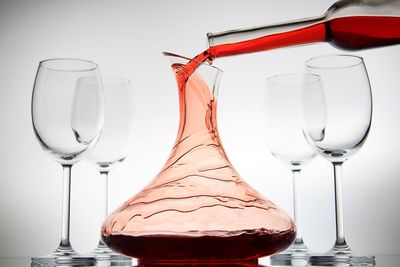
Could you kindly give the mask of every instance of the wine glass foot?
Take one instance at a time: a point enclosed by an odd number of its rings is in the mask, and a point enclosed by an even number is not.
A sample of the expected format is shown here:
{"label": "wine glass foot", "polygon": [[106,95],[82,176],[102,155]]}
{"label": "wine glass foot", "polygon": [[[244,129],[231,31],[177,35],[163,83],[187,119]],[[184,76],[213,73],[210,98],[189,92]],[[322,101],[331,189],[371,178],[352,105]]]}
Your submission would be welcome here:
{"label": "wine glass foot", "polygon": [[293,245],[283,252],[272,256],[270,257],[270,261],[271,265],[290,266],[308,266],[309,264],[309,260],[311,252],[312,253],[307,246],[303,243],[298,244],[294,243]]}
{"label": "wine glass foot", "polygon": [[48,255],[41,257],[31,257],[31,267],[53,267],[82,266],[96,266],[97,262],[96,258],[91,256],[85,256],[77,254],[72,248],[67,250],[63,249],[58,249],[54,252]]}
{"label": "wine glass foot", "polygon": [[132,258],[127,256],[116,253],[104,245],[104,246],[99,245],[93,252],[88,255],[97,259],[97,266],[127,266],[131,267],[132,263]]}
{"label": "wine glass foot", "polygon": [[366,256],[355,254],[351,251],[349,247],[346,246],[345,248],[337,248],[335,247],[325,253],[312,255],[310,258],[310,262],[312,265],[325,266],[333,266],[331,265],[338,266],[375,266],[375,256]]}

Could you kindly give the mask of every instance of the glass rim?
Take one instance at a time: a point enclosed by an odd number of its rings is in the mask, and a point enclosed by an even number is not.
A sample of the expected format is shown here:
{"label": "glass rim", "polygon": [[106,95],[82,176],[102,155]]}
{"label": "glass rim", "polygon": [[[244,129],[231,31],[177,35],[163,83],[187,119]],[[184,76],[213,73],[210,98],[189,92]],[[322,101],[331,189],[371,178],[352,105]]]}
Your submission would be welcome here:
{"label": "glass rim", "polygon": [[[271,84],[295,85],[298,84],[305,84],[317,82],[321,81],[321,79],[320,75],[308,73],[282,73],[284,74],[279,74],[267,77],[267,81]],[[307,78],[305,79],[298,79],[297,82],[293,82],[283,79],[282,81],[278,81],[278,77],[280,79],[287,77],[286,78],[294,77],[303,78]]]}
{"label": "glass rim", "polygon": [[[52,58],[43,60],[39,62],[39,66],[44,69],[52,71],[65,72],[87,72],[92,71],[98,69],[98,64],[92,61],[84,59],[76,58],[70,58],[67,57],[63,58]],[[62,62],[60,61],[73,62],[78,62],[87,64],[87,67],[75,68],[58,68],[50,66],[49,65],[50,63],[57,62],[57,61]]]}
{"label": "glass rim", "polygon": [[190,61],[194,61],[201,64],[201,65],[210,67],[215,69],[219,72],[223,73],[223,71],[217,67],[206,63],[204,62],[200,62],[196,60],[194,60],[190,58],[183,56],[170,52],[165,51],[161,53],[165,56],[170,56],[177,57],[187,60],[188,62]]}
{"label": "glass rim", "polygon": [[[329,54],[327,55],[321,55],[313,57],[305,61],[305,65],[310,68],[317,69],[338,69],[349,68],[357,66],[361,64],[363,64],[364,60],[361,56],[346,54]],[[327,65],[317,64],[313,64],[318,60],[324,59],[326,58],[341,58],[354,59],[345,64],[335,64]]]}

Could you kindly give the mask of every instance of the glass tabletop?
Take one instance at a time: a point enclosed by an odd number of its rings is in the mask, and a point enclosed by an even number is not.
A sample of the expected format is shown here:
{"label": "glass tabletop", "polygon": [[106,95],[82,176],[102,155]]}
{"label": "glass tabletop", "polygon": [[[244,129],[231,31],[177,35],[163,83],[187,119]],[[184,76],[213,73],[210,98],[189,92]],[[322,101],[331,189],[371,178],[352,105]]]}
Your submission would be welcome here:
{"label": "glass tabletop", "polygon": [[[0,267],[26,267],[31,266],[31,262],[30,258],[26,257],[8,257],[4,258],[0,258]],[[376,257],[376,267],[400,267],[400,255],[380,255]],[[270,262],[268,257],[259,259],[259,264],[237,264],[233,263],[225,264],[210,265],[206,264],[202,264],[196,265],[199,266],[228,266],[232,267],[235,266],[258,267],[262,267],[271,266]],[[149,265],[142,264],[138,265],[136,260],[133,260],[132,267],[144,267]],[[105,267],[111,265],[101,264],[96,265]],[[190,264],[187,266],[196,266],[195,264]],[[339,265],[342,266],[348,266],[346,265]],[[175,266],[173,265],[167,265],[170,266]],[[154,264],[150,266],[155,266]],[[157,266],[162,266],[161,264]],[[65,265],[61,267],[66,267]],[[183,265],[179,265],[182,267]]]}

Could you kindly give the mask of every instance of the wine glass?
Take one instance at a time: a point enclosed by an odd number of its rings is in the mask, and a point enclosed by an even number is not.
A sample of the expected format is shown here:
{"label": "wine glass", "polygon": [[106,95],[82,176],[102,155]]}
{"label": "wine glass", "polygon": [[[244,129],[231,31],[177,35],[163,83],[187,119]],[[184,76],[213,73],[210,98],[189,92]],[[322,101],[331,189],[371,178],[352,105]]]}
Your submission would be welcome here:
{"label": "wine glass", "polygon": [[371,125],[372,109],[372,101],[371,90],[368,76],[362,57],[347,55],[331,55],[312,58],[306,62],[306,72],[319,75],[323,85],[322,89],[313,87],[309,88],[305,87],[303,91],[302,111],[303,129],[309,143],[318,154],[333,164],[334,174],[335,204],[336,232],[336,240],[334,246],[327,253],[312,256],[310,262],[320,264],[332,264],[341,263],[361,265],[374,264],[374,256],[356,256],[346,243],[343,224],[342,191],[342,164],[361,148],[367,137]]}
{"label": "wine glass", "polygon": [[[93,150],[87,158],[96,168],[99,171],[101,180],[101,215],[103,220],[108,216],[108,178],[109,172],[119,164],[124,161],[128,153],[132,124],[132,113],[133,101],[132,99],[133,89],[129,80],[118,77],[103,77],[103,83],[105,99],[105,111],[103,128],[98,142]],[[131,265],[132,259],[129,257],[115,253],[107,247],[100,238],[97,248],[90,254],[95,256],[98,261],[107,262],[120,265],[125,264]],[[93,82],[92,86],[96,86]]]}
{"label": "wine glass", "polygon": [[308,263],[310,251],[304,243],[302,236],[302,227],[299,182],[301,170],[308,162],[315,157],[315,153],[308,144],[303,133],[300,118],[300,113],[302,90],[303,87],[310,88],[321,88],[320,76],[319,75],[295,73],[293,74],[285,74],[273,76],[268,78],[265,94],[265,100],[264,109],[265,113],[266,139],[269,148],[272,155],[286,164],[291,171],[293,178],[293,196],[294,218],[296,226],[296,237],[294,243],[285,251],[279,254],[271,256],[271,263],[282,265],[291,265],[295,263],[300,266]]}
{"label": "wine glass", "polygon": [[[34,265],[48,264],[75,265],[92,265],[96,263],[96,258],[79,256],[73,249],[70,243],[70,206],[71,170],[72,166],[84,157],[94,146],[97,140],[103,124],[104,100],[103,89],[99,70],[97,64],[86,60],[65,58],[63,59],[52,59],[41,61],[38,68],[34,84],[31,107],[33,128],[36,136],[42,148],[52,156],[63,168],[62,226],[61,241],[55,252],[43,257],[31,258]],[[87,87],[85,80],[91,79],[95,86]]]}

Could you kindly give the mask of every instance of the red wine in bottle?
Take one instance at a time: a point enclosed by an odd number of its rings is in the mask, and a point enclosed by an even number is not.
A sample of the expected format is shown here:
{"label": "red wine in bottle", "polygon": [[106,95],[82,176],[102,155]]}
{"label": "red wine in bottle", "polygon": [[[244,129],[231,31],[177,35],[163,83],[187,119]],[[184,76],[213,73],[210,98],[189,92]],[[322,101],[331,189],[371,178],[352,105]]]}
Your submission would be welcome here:
{"label": "red wine in bottle", "polygon": [[363,16],[356,16],[354,17],[347,17],[334,19],[325,23],[326,27],[326,40],[336,47],[346,50],[356,50],[392,45],[400,43],[400,17]]}

